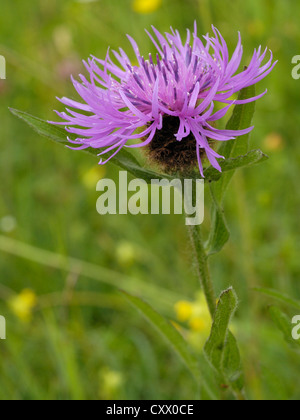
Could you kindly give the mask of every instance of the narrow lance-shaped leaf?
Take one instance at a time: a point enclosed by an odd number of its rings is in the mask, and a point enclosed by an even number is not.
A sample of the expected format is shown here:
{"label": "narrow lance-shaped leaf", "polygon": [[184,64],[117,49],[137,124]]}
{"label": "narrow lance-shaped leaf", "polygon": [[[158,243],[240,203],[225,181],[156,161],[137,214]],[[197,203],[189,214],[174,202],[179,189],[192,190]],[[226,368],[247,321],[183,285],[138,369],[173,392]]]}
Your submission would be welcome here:
{"label": "narrow lance-shaped leaf", "polygon": [[270,297],[280,302],[288,305],[300,310],[300,301],[290,297],[278,291],[272,289],[264,288],[254,288],[253,290],[260,293]]}
{"label": "narrow lance-shaped leaf", "polygon": [[294,348],[300,349],[300,340],[294,340],[292,336],[292,330],[294,326],[291,319],[283,312],[278,308],[273,306],[269,310],[273,321],[277,327],[282,333],[287,343]]}
{"label": "narrow lance-shaped leaf", "polygon": [[[70,145],[67,140],[67,133],[64,128],[51,124],[41,119],[18,110],[11,109],[12,113],[19,118],[24,121],[30,126],[39,134],[61,145],[68,146]],[[143,179],[150,184],[152,179],[161,179],[172,178],[167,175],[160,174],[143,168],[138,161],[133,155],[123,148],[116,156],[111,159],[111,162],[132,174],[135,177]],[[83,151],[94,156],[96,156],[102,151],[98,149],[88,148]]]}
{"label": "narrow lance-shaped leaf", "polygon": [[212,400],[217,400],[218,398],[212,385],[206,380],[207,374],[206,369],[203,369],[204,373],[202,375],[202,370],[197,359],[192,352],[188,344],[174,326],[148,304],[139,298],[124,292],[122,292],[128,301],[139,311],[140,311],[147,321],[151,323],[159,332],[165,340],[180,357],[193,375],[197,383],[201,382],[201,386],[205,391],[205,396]]}
{"label": "narrow lance-shaped leaf", "polygon": [[[213,200],[211,212],[212,218],[212,226],[209,240],[207,246],[207,252],[210,255],[220,252],[229,239],[230,235],[227,226],[223,210],[223,201],[227,187],[236,169],[243,166],[253,163],[257,163],[265,158],[262,152],[258,151],[253,151],[248,154],[249,146],[249,134],[223,143],[219,151],[226,159],[223,163],[226,169],[218,181],[210,185],[210,189]],[[252,121],[255,109],[255,103],[240,105],[236,105],[231,118],[228,123],[226,128],[232,130],[239,130],[251,126]],[[238,100],[243,100],[255,96],[255,85],[241,90]],[[216,173],[213,168],[208,168],[207,173],[208,177]],[[243,156],[235,157],[240,154]]]}
{"label": "narrow lance-shaped leaf", "polygon": [[242,391],[244,387],[244,374],[242,368],[241,362],[241,358],[238,346],[237,341],[233,334],[229,330],[228,335],[227,342],[225,346],[223,358],[223,369],[225,376],[228,380],[232,388],[236,391]]}
{"label": "narrow lance-shaped leaf", "polygon": [[[255,115],[256,101],[240,105],[236,105],[233,112],[231,117],[226,125],[226,129],[231,130],[239,130],[251,127],[253,121],[254,113]],[[249,150],[249,145],[250,133],[243,136],[238,137],[237,139],[226,142],[223,143],[219,151],[226,158],[234,157],[246,154]],[[238,100],[244,100],[256,96],[256,85],[251,86],[243,89],[239,92]]]}
{"label": "narrow lance-shaped leaf", "polygon": [[[255,102],[235,106],[231,117],[225,129],[232,130],[239,130],[251,127],[255,111]],[[249,150],[249,145],[250,133],[239,137],[237,139],[224,142],[218,152],[227,159],[247,154]],[[222,204],[226,190],[234,174],[234,171],[224,174],[220,180],[214,186],[216,197],[220,204]],[[255,85],[253,85],[240,91],[238,100],[244,100],[253,97],[255,97],[256,93]]]}
{"label": "narrow lance-shaped leaf", "polygon": [[122,292],[126,298],[134,307],[140,311],[147,320],[151,322],[154,327],[160,332],[165,339],[180,356],[193,375],[199,380],[198,376],[199,372],[199,368],[197,360],[195,356],[191,352],[187,343],[182,336],[170,322],[157,312],[148,304],[139,298],[124,292]]}
{"label": "narrow lance-shaped leaf", "polygon": [[222,173],[221,173],[212,167],[207,168],[204,172],[205,177],[205,181],[209,182],[214,181],[218,181],[222,177],[225,172],[234,171],[241,168],[250,166],[261,163],[267,160],[269,157],[260,150],[252,150],[245,155],[234,158],[227,159],[220,162],[220,165],[222,169]]}
{"label": "narrow lance-shaped leaf", "polygon": [[212,217],[212,225],[208,241],[206,245],[208,255],[212,255],[221,251],[224,246],[228,241],[230,236],[230,233],[226,222],[224,213],[220,206],[215,197],[214,192],[211,184],[210,189],[213,202]]}
{"label": "narrow lance-shaped leaf", "polygon": [[200,382],[200,399],[206,401],[216,400],[220,400],[220,387],[217,380],[214,369],[211,366],[207,361],[202,351],[198,357],[201,370],[201,376],[202,380]]}
{"label": "narrow lance-shaped leaf", "polygon": [[230,288],[222,293],[215,313],[211,334],[205,346],[204,351],[207,358],[210,363],[226,383],[226,384],[234,389],[240,391],[243,387],[243,376],[241,367],[240,356],[236,341],[232,334],[229,330],[229,326],[233,316],[237,308],[238,300],[236,295],[232,288]]}
{"label": "narrow lance-shaped leaf", "polygon": [[207,342],[204,349],[207,357],[211,364],[218,372],[222,373],[222,362],[224,351],[225,346],[228,334],[229,325],[232,318],[236,310],[237,306],[237,298],[235,293],[232,288],[230,288],[222,293],[219,300],[215,314],[210,337]]}

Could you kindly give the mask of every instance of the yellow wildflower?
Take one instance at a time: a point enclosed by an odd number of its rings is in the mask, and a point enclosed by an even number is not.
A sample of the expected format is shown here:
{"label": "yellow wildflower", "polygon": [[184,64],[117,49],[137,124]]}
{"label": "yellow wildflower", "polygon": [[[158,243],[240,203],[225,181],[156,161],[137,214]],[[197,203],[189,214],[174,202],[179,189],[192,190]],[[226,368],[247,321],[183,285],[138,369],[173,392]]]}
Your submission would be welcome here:
{"label": "yellow wildflower", "polygon": [[100,398],[108,400],[117,399],[120,394],[120,390],[123,385],[123,378],[121,373],[116,371],[114,371],[108,368],[105,368],[100,371],[100,391],[99,389]]}
{"label": "yellow wildflower", "polygon": [[193,302],[184,301],[180,301],[175,305],[175,309],[177,320],[180,322],[186,323],[186,338],[191,345],[197,350],[201,350],[206,341],[209,336],[212,322],[208,307],[203,292],[197,293]]}
{"label": "yellow wildflower", "polygon": [[132,6],[133,10],[138,13],[143,14],[148,14],[154,12],[160,8],[162,4],[162,0],[134,0]]}
{"label": "yellow wildflower", "polygon": [[11,298],[8,302],[8,304],[13,313],[23,322],[30,322],[32,315],[33,310],[37,303],[37,297],[33,291],[28,289],[25,289],[19,294]]}
{"label": "yellow wildflower", "polygon": [[281,135],[277,133],[273,132],[275,133],[271,133],[265,138],[264,143],[264,145],[267,150],[268,151],[272,152],[281,151],[284,147],[284,141]]}
{"label": "yellow wildflower", "polygon": [[207,330],[209,332],[210,325],[204,318],[198,317],[193,317],[189,322],[189,326],[192,331],[199,332],[203,332]]}
{"label": "yellow wildflower", "polygon": [[81,178],[83,183],[84,184],[86,188],[95,190],[97,184],[105,175],[105,168],[102,166],[93,166],[91,169],[86,172],[84,172]]}
{"label": "yellow wildflower", "polygon": [[126,266],[130,266],[135,262],[137,254],[137,252],[134,246],[134,245],[129,242],[125,241],[121,241],[118,245],[116,249],[116,257],[119,264],[126,267]]}
{"label": "yellow wildflower", "polygon": [[191,302],[185,301],[179,301],[175,306],[176,318],[177,316],[178,321],[183,322],[185,322],[189,320],[192,315],[193,311],[193,305]]}

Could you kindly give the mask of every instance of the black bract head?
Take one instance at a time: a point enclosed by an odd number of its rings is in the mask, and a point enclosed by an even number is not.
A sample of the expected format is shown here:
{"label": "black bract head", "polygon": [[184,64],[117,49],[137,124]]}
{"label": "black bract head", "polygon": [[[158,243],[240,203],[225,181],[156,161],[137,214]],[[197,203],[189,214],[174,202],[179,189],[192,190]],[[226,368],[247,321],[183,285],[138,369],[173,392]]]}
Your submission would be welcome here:
{"label": "black bract head", "polygon": [[[169,116],[165,116],[163,120],[163,126],[161,130],[157,130],[153,139],[147,147],[147,153],[151,161],[161,167],[165,172],[171,174],[178,173],[189,173],[198,167],[198,162],[196,149],[197,145],[195,137],[191,134],[180,141],[176,139],[175,135],[178,131],[180,122],[178,117]],[[200,149],[201,158],[206,157],[204,149]]]}

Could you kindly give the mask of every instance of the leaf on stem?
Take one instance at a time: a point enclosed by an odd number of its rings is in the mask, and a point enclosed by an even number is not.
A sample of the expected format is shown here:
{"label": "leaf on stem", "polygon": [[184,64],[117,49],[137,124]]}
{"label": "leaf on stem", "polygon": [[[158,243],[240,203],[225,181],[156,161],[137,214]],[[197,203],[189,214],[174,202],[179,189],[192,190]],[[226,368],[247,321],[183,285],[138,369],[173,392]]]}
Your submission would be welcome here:
{"label": "leaf on stem", "polygon": [[[235,106],[231,117],[225,129],[232,130],[241,130],[250,127],[252,123],[255,111],[255,102]],[[249,150],[249,145],[250,133],[245,135],[223,143],[218,151],[226,160],[228,159],[245,156]],[[222,175],[220,180],[214,185],[216,197],[220,204],[222,204],[227,188],[234,174],[234,170]],[[255,85],[241,90],[239,94],[238,100],[244,100],[256,96],[256,90]]]}
{"label": "leaf on stem", "polygon": [[293,326],[290,318],[282,311],[277,307],[273,306],[269,308],[269,311],[273,321],[277,327],[282,333],[287,343],[294,348],[297,348],[299,351],[300,345],[300,341],[298,340],[294,340],[292,336],[292,330]]}
{"label": "leaf on stem", "polygon": [[253,150],[249,152],[245,155],[240,156],[236,158],[232,158],[219,162],[222,169],[222,173],[221,173],[212,167],[207,168],[204,172],[205,180],[209,182],[214,181],[218,181],[223,175],[226,172],[234,171],[241,168],[250,166],[261,163],[267,160],[268,156],[258,149],[259,150]]}
{"label": "leaf on stem", "polygon": [[208,256],[215,254],[221,251],[222,249],[228,241],[230,237],[230,233],[225,219],[224,211],[223,211],[215,197],[214,192],[211,184],[210,186],[210,190],[213,201],[212,210],[212,225],[208,241],[206,245],[207,252]]}
{"label": "leaf on stem", "polygon": [[[19,110],[11,109],[10,110],[13,114],[25,122],[35,130],[39,134],[55,142],[65,146],[70,146],[70,144],[67,140],[67,133],[64,128],[51,124],[41,119]],[[143,179],[150,184],[152,179],[161,179],[172,178],[167,175],[154,172],[143,168],[134,156],[124,148],[119,153],[111,159],[111,162],[132,174],[135,177]],[[85,152],[97,157],[101,151],[100,149],[86,148]]]}
{"label": "leaf on stem", "polygon": [[241,391],[244,385],[243,378],[243,373],[241,367],[240,355],[236,341],[229,329],[231,320],[237,308],[238,302],[237,296],[232,288],[230,288],[222,293],[216,310],[213,323],[210,337],[205,346],[204,351],[207,358],[210,363],[220,376],[221,380],[225,381],[227,385],[237,391]]}
{"label": "leaf on stem", "polygon": [[[224,142],[218,152],[225,157],[225,161],[221,162],[223,173],[219,175],[214,168],[210,167],[207,169],[205,174],[210,181],[217,181],[210,184],[210,190],[213,200],[211,212],[212,218],[212,226],[210,236],[207,245],[208,256],[221,251],[229,239],[230,235],[226,222],[223,210],[223,202],[226,190],[233,176],[236,169],[260,162],[268,158],[259,150],[253,150],[249,152],[249,133],[236,139]],[[255,110],[255,102],[242,105],[236,105],[226,128],[232,130],[238,130],[246,128],[251,125]],[[251,86],[240,91],[238,99],[243,100],[255,96],[255,86]]]}
{"label": "leaf on stem", "polygon": [[[238,130],[245,129],[251,127],[254,115],[255,113],[256,101],[248,103],[241,105],[236,105],[233,112],[231,117],[226,126],[226,130]],[[223,143],[219,151],[226,159],[228,158],[246,154],[248,152],[249,148],[250,133],[243,136],[238,137],[237,139],[226,142]],[[256,86],[255,85],[248,87],[241,90],[238,97],[238,100],[244,100],[256,96]]]}

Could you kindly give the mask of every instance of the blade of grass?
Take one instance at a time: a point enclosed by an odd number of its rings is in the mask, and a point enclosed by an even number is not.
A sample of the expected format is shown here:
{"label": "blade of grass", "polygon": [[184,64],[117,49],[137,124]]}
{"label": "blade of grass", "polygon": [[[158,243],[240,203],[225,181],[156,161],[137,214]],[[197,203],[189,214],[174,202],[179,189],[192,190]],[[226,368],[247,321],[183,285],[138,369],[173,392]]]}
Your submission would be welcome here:
{"label": "blade of grass", "polygon": [[273,289],[263,288],[254,288],[253,290],[260,293],[275,299],[276,300],[300,310],[300,301],[292,298],[284,294]]}
{"label": "blade of grass", "polygon": [[156,286],[145,283],[141,280],[123,274],[91,263],[38,248],[10,238],[0,235],[0,251],[49,267],[65,271],[69,273],[76,273],[99,282],[104,283],[117,288],[121,286],[129,292],[137,293],[141,291],[153,299],[157,300],[168,307],[173,307],[174,303],[182,298],[173,292]]}

